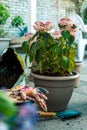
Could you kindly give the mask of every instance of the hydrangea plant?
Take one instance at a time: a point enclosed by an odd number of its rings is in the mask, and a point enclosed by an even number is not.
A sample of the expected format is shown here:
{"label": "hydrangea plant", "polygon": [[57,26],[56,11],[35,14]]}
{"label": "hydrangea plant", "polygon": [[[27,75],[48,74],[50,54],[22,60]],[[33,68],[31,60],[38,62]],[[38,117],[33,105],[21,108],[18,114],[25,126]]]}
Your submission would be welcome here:
{"label": "hydrangea plant", "polygon": [[45,22],[39,21],[35,22],[33,26],[36,31],[29,40],[24,42],[22,46],[23,49],[26,55],[26,57],[29,57],[29,60],[32,64],[31,68],[34,73],[37,73],[43,75],[55,76],[59,76],[72,75],[73,69],[74,71],[75,64],[75,60],[77,44],[75,42],[75,32],[77,31],[77,27],[73,22],[71,19],[67,18],[63,18],[58,22],[59,30],[57,30],[52,33],[50,33],[50,30],[55,26],[49,21]]}

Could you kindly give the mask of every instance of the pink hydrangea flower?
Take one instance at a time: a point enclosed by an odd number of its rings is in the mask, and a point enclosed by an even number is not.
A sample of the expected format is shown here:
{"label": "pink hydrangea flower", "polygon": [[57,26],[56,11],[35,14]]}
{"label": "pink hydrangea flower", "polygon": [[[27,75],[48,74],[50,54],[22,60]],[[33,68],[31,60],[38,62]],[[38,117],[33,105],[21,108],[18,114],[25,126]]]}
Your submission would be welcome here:
{"label": "pink hydrangea flower", "polygon": [[69,18],[62,18],[61,20],[60,18],[59,24],[58,22],[59,26],[65,26],[63,25],[68,26],[72,27],[73,25],[73,21]]}
{"label": "pink hydrangea flower", "polygon": [[55,26],[49,21],[48,21],[45,23],[45,27],[44,29],[45,31],[49,31]]}
{"label": "pink hydrangea flower", "polygon": [[58,30],[57,30],[53,32],[52,35],[55,39],[58,38],[58,40],[61,36],[61,32]]}
{"label": "pink hydrangea flower", "polygon": [[49,21],[46,22],[38,21],[36,22],[35,22],[33,26],[36,31],[40,31],[38,30],[43,31],[49,31],[55,26]]}
{"label": "pink hydrangea flower", "polygon": [[26,32],[25,37],[29,39],[33,37],[34,34],[30,32],[31,33],[27,33]]}
{"label": "pink hydrangea flower", "polygon": [[[26,41],[31,39],[32,38],[34,34],[30,32],[28,33],[27,33],[21,38]],[[31,45],[32,45],[32,43],[36,40],[33,40],[28,43]]]}
{"label": "pink hydrangea flower", "polygon": [[75,36],[75,32],[76,33],[78,29],[76,28],[74,29],[70,28],[69,30],[71,35]]}
{"label": "pink hydrangea flower", "polygon": [[58,23],[59,27],[61,31],[65,30],[69,30],[70,34],[74,36],[75,36],[75,31],[76,33],[78,29],[76,25],[74,25],[73,21],[69,18],[64,18],[60,19],[60,21]]}
{"label": "pink hydrangea flower", "polygon": [[36,21],[38,22],[35,22],[33,26],[35,30],[38,30],[36,31],[40,30],[44,30],[44,23],[40,21]]}

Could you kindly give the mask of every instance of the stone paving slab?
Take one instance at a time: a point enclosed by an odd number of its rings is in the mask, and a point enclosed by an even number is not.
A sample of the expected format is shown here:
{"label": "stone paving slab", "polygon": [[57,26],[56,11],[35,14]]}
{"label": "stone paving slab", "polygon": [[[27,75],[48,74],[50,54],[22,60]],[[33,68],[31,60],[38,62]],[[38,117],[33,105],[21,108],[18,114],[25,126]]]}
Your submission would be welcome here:
{"label": "stone paving slab", "polygon": [[36,130],[87,130],[87,61],[85,60],[84,59],[83,64],[81,72],[80,80],[80,84],[78,88],[74,88],[74,92],[73,93],[70,101],[67,107],[67,108],[72,110],[76,110],[80,112],[81,112],[81,116],[76,118],[66,119],[68,120],[62,120],[58,118],[59,119],[46,120],[37,122],[36,125]]}
{"label": "stone paving slab", "polygon": [[84,74],[81,74],[80,79],[83,81],[87,81],[87,72],[86,74],[82,75]]}
{"label": "stone paving slab", "polygon": [[75,91],[79,93],[80,95],[80,93],[85,94],[87,94],[87,82],[86,85],[84,85],[78,88],[75,88]]}
{"label": "stone paving slab", "polygon": [[77,92],[73,92],[72,96],[69,103],[67,107],[70,109],[74,109],[78,107],[80,107],[86,104],[87,104],[87,94]]}
{"label": "stone paving slab", "polygon": [[46,121],[38,122],[36,125],[36,130],[86,130],[87,128],[87,115],[83,115],[79,117],[66,120],[57,119],[55,120]]}
{"label": "stone paving slab", "polygon": [[80,112],[81,112],[81,116],[76,118],[66,119],[68,120],[62,120],[58,118],[59,119],[46,120],[37,122],[36,125],[36,130],[54,130],[52,129],[56,130],[60,130],[58,129],[63,130],[86,130],[87,128],[87,95],[86,86],[83,86],[83,90],[82,92],[82,87],[76,88],[75,88],[70,101],[68,106],[67,107],[67,108],[72,110],[76,110]]}
{"label": "stone paving slab", "polygon": [[[62,120],[58,118],[59,119],[53,119],[41,121],[36,122],[35,126],[35,130],[87,130],[87,57],[86,57],[83,62],[83,67],[82,65],[80,80],[80,84],[78,88],[74,88],[74,92],[73,93],[70,101],[67,107],[68,109],[80,111],[81,112],[81,116],[76,118],[66,119],[68,120]],[[24,55],[21,56],[24,58]]]}
{"label": "stone paving slab", "polygon": [[[79,86],[81,86],[84,87],[82,86],[87,85],[87,81],[84,81],[80,80],[80,82]],[[80,87],[80,88],[81,88],[82,87]]]}

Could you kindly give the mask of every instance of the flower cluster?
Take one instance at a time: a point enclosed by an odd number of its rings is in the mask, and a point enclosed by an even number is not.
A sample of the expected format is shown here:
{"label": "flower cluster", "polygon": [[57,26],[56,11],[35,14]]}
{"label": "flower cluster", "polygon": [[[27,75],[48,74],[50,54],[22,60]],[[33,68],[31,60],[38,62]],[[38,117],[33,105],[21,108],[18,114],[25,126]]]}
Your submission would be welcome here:
{"label": "flower cluster", "polygon": [[59,22],[59,24],[58,24],[60,28],[61,32],[63,30],[69,30],[70,34],[74,36],[75,36],[75,32],[76,33],[78,29],[76,25],[75,25],[71,19],[67,18],[62,18]]}
{"label": "flower cluster", "polygon": [[75,32],[76,33],[78,29],[76,25],[75,25],[71,19],[67,18],[63,18],[59,20],[61,21],[58,22],[59,29],[61,30],[54,31],[52,35],[54,38],[60,38],[62,36],[61,33],[62,31],[67,30],[70,32],[70,35],[75,36]]}
{"label": "flower cluster", "polygon": [[35,22],[33,26],[35,30],[40,31],[46,31],[46,32],[51,30],[54,26],[50,21],[45,22],[39,21],[37,22]]}
{"label": "flower cluster", "polygon": [[[31,66],[33,72],[38,73],[45,75],[70,75],[72,72],[75,66],[75,62],[76,48],[75,38],[75,34],[77,30],[77,26],[75,25],[71,19],[67,18],[63,18],[58,22],[59,30],[57,30],[52,33],[48,32],[55,26],[50,22],[49,21],[45,22],[40,22],[42,21],[35,22],[34,26],[33,26],[36,31],[32,38],[30,38],[28,42],[29,48],[28,54],[30,62],[34,62],[34,65]],[[24,49],[25,51],[26,54],[26,49]],[[32,41],[32,45],[30,44]],[[23,46],[25,47],[24,43]]]}

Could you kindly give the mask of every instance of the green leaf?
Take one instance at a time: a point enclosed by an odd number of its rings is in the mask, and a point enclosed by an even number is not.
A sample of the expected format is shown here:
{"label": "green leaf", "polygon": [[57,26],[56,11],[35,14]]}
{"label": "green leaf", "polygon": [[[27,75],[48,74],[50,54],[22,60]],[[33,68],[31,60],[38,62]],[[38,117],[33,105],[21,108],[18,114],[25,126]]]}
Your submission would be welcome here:
{"label": "green leaf", "polygon": [[0,91],[0,113],[5,114],[3,115],[10,117],[8,116],[12,116],[16,114],[17,110],[16,106],[14,104],[11,100],[5,93],[6,92]]}
{"label": "green leaf", "polygon": [[35,60],[37,50],[41,48],[41,44],[40,40],[37,40],[37,41],[33,43],[30,47],[30,61],[31,63],[34,59]]}
{"label": "green leaf", "polygon": [[61,63],[61,67],[66,71],[68,69],[69,65],[69,60],[66,56],[62,56]]}
{"label": "green leaf", "polygon": [[49,33],[45,32],[44,34],[43,32],[43,39],[45,40],[46,44],[52,44],[53,42],[53,38]]}
{"label": "green leaf", "polygon": [[12,19],[11,23],[13,27],[18,27],[24,25],[24,24],[23,20],[21,16],[16,16]]}
{"label": "green leaf", "polygon": [[68,39],[69,46],[70,45],[72,45],[73,41],[74,43],[75,37],[71,35],[70,36]]}
{"label": "green leaf", "polygon": [[70,28],[74,29],[77,28],[77,27],[74,23],[73,26]]}
{"label": "green leaf", "polygon": [[35,60],[38,64],[42,59],[43,51],[44,50],[40,49],[36,51]]}
{"label": "green leaf", "polygon": [[55,51],[53,50],[57,49],[58,44],[55,44],[51,46],[49,50],[51,51]]}
{"label": "green leaf", "polygon": [[27,54],[29,54],[29,46],[28,41],[24,41],[22,45],[22,50]]}
{"label": "green leaf", "polygon": [[69,52],[69,48],[67,47],[66,49],[66,46],[63,50],[63,54],[66,56],[68,56]]}
{"label": "green leaf", "polygon": [[69,59],[69,66],[68,71],[71,72],[73,71],[75,66],[75,62],[73,60]]}
{"label": "green leaf", "polygon": [[32,54],[36,53],[36,52],[40,47],[40,43],[38,39],[37,41],[32,44],[30,48],[30,53],[32,53]]}
{"label": "green leaf", "polygon": [[60,28],[66,29],[64,28],[68,25],[62,25],[58,24]]}
{"label": "green leaf", "polygon": [[29,57],[30,64],[33,60],[34,56],[35,55],[30,54]]}
{"label": "green leaf", "polygon": [[58,55],[61,55],[62,53],[62,48],[57,48]]}
{"label": "green leaf", "polygon": [[69,59],[70,59],[74,60],[76,53],[76,49],[72,47],[69,49],[69,54],[68,55]]}
{"label": "green leaf", "polygon": [[67,30],[63,30],[61,33],[64,39],[67,40],[69,37],[70,36],[70,32]]}
{"label": "green leaf", "polygon": [[0,3],[0,25],[4,24],[3,25],[5,24],[7,20],[10,16],[9,8],[4,4]]}

